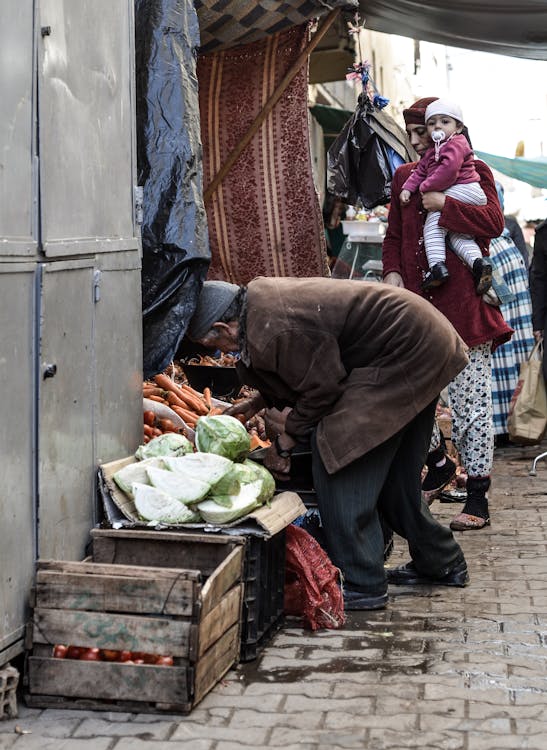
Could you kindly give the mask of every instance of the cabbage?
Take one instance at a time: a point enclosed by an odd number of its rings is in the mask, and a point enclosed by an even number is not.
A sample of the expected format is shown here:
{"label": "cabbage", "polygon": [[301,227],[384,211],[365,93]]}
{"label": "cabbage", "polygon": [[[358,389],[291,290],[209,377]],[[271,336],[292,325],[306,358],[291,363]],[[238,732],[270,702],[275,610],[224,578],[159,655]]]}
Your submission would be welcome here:
{"label": "cabbage", "polygon": [[148,478],[151,484],[158,489],[166,493],[178,501],[184,504],[188,504],[196,502],[204,498],[206,494],[210,491],[210,485],[205,482],[167,470],[159,469],[151,467],[147,469]]}
{"label": "cabbage", "polygon": [[260,464],[250,459],[246,459],[243,463],[243,465],[249,468],[253,473],[255,479],[260,479],[262,483],[262,488],[259,499],[262,503],[267,503],[273,497],[275,490],[275,482],[274,478],[267,468]]}
{"label": "cabbage", "polygon": [[193,447],[191,442],[185,437],[177,433],[165,433],[150,440],[148,444],[139,446],[135,454],[136,460],[142,460],[153,457],[164,456],[181,456],[187,453],[193,452]]}
{"label": "cabbage", "polygon": [[215,524],[226,524],[248,514],[261,505],[261,503],[258,499],[262,488],[262,484],[259,480],[248,484],[242,485],[240,492],[236,495],[229,496],[231,503],[231,507],[223,507],[215,501],[215,498],[208,499],[198,504],[197,509],[203,519],[207,522]]}
{"label": "cabbage", "polygon": [[199,417],[196,427],[196,446],[198,451],[217,454],[235,461],[244,459],[250,453],[250,437],[244,425],[234,417],[225,415]]}
{"label": "cabbage", "polygon": [[160,521],[166,523],[192,523],[200,520],[199,515],[166,493],[154,487],[136,482],[132,486],[132,490],[135,506],[139,514],[143,519],[153,521]]}
{"label": "cabbage", "polygon": [[193,453],[184,456],[175,458],[167,457],[164,460],[165,465],[169,470],[206,482],[211,485],[213,485],[220,480],[226,473],[231,471],[233,464],[231,460],[212,453]]}
{"label": "cabbage", "polygon": [[149,484],[149,479],[146,469],[152,467],[163,469],[164,464],[160,457],[156,457],[147,459],[127,465],[115,473],[112,478],[113,480],[124,493],[132,498],[132,492],[131,485],[135,482],[143,484]]}

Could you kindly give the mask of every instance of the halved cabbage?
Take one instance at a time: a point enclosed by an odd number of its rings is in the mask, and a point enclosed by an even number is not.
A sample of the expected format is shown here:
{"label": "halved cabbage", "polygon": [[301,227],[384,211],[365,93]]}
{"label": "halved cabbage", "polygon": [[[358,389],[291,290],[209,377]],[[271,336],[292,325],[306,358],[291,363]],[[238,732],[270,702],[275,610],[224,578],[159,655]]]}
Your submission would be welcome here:
{"label": "halved cabbage", "polygon": [[193,445],[187,438],[180,434],[176,433],[166,433],[151,439],[147,444],[139,446],[135,454],[136,460],[142,460],[153,457],[164,456],[181,456],[185,454],[193,452]]}
{"label": "halved cabbage", "polygon": [[163,491],[183,504],[188,504],[197,502],[205,497],[210,490],[210,485],[205,482],[167,470],[159,469],[151,467],[147,469],[148,478],[151,484],[158,489]]}
{"label": "halved cabbage", "polygon": [[163,460],[159,457],[146,459],[142,461],[129,464],[116,472],[112,477],[113,480],[123,492],[132,498],[132,492],[131,485],[135,482],[143,484],[150,484],[146,469],[152,467],[161,469],[164,468]]}
{"label": "halved cabbage", "polygon": [[153,521],[158,521],[166,523],[192,523],[200,520],[200,516],[185,505],[164,492],[154,487],[139,483],[133,483],[132,488],[135,506],[139,514],[143,519]]}
{"label": "halved cabbage", "polygon": [[231,503],[230,507],[224,507],[216,502],[214,498],[207,499],[197,505],[197,509],[204,520],[209,523],[218,524],[224,524],[229,523],[243,516],[247,515],[262,504],[258,499],[262,488],[262,482],[258,480],[241,486],[240,492],[236,495],[229,496]]}
{"label": "halved cabbage", "polygon": [[262,503],[267,503],[273,496],[275,492],[275,479],[266,467],[250,459],[246,459],[242,464],[252,471],[255,479],[260,479],[262,483],[262,489],[259,498]]}
{"label": "halved cabbage", "polygon": [[167,457],[164,460],[165,466],[171,471],[200,480],[212,485],[221,480],[224,475],[232,469],[233,465],[232,461],[224,457],[211,453],[193,453],[187,455],[175,458]]}

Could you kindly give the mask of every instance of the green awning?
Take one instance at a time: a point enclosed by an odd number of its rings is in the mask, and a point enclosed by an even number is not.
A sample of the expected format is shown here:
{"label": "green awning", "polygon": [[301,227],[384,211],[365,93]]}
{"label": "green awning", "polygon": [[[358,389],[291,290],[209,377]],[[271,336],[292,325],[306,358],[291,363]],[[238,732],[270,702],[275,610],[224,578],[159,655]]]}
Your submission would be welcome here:
{"label": "green awning", "polygon": [[337,137],[347,122],[353,114],[353,111],[333,107],[326,105],[317,104],[310,107],[310,111],[314,117],[319,123],[323,129],[325,138],[333,138]]}
{"label": "green awning", "polygon": [[491,167],[504,174],[538,188],[547,188],[547,157],[539,157],[532,159],[528,159],[520,157],[510,158],[503,157],[479,151],[475,151],[475,155],[484,161]]}

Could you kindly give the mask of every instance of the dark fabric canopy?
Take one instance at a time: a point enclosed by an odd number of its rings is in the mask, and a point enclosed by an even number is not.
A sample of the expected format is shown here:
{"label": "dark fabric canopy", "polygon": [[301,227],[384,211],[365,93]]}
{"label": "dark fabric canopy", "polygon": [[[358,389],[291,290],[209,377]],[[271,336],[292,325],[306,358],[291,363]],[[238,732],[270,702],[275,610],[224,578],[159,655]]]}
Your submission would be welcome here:
{"label": "dark fabric canopy", "polygon": [[440,0],[359,0],[360,9],[368,29],[446,45],[530,59],[547,60],[547,0],[464,0],[453,2]]}

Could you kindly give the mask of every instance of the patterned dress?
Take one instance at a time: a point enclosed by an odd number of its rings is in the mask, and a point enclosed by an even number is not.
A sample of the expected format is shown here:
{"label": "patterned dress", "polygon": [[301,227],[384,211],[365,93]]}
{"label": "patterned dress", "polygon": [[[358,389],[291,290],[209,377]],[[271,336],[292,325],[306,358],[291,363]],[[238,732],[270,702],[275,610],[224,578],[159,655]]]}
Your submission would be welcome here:
{"label": "patterned dress", "polygon": [[490,241],[490,256],[494,269],[498,271],[514,296],[513,300],[500,306],[504,319],[515,330],[511,340],[497,348],[492,357],[492,390],[494,435],[507,434],[506,421],[510,402],[518,380],[520,363],[526,359],[534,345],[531,303],[528,275],[522,255],[514,244],[509,234],[505,232],[499,237]]}

